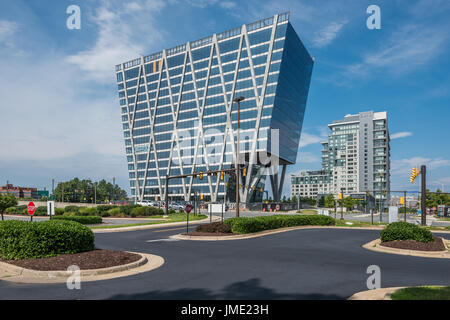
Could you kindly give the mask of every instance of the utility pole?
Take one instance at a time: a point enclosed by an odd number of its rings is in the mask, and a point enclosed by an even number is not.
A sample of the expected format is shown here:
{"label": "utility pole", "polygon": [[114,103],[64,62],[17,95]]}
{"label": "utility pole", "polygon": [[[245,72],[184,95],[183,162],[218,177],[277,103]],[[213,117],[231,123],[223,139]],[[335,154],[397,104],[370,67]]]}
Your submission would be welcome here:
{"label": "utility pole", "polygon": [[344,220],[343,216],[343,212],[344,198],[343,188],[341,188],[341,198],[342,196],[341,203],[341,220]]}
{"label": "utility pole", "polygon": [[96,192],[97,182],[95,182],[94,185],[94,199],[95,203],[94,201],[95,205],[97,201],[96,202],[97,197],[96,196]]}
{"label": "utility pole", "polygon": [[64,183],[62,183],[62,197],[61,202],[64,202]]}
{"label": "utility pole", "polygon": [[[113,177],[112,181],[113,179],[113,205],[115,202],[115,177]],[[145,190],[145,187],[144,188]]]}
{"label": "utility pole", "polygon": [[421,218],[421,222],[422,226],[426,226],[426,166],[424,165],[422,165],[420,170],[421,178],[421,212],[422,210]]}
{"label": "utility pole", "polygon": [[404,193],[404,211],[405,209],[404,216],[404,222],[408,221],[407,220],[407,205],[406,196],[407,192],[405,190]]}
{"label": "utility pole", "polygon": [[55,180],[56,179],[52,178],[52,196],[54,193],[54,186]]}
{"label": "utility pole", "polygon": [[382,212],[383,214],[382,207],[382,195],[383,191],[382,193],[383,187],[383,174],[384,173],[380,172],[380,191],[379,208],[380,212],[379,221],[381,224],[382,220]]}
{"label": "utility pole", "polygon": [[240,120],[240,102],[244,100],[246,98],[242,96],[239,97],[234,99],[233,101],[238,103],[237,104],[237,137],[236,158],[236,217],[239,217],[239,193],[240,189],[239,180],[239,172],[240,168],[239,163],[239,146],[240,140],[239,142]]}

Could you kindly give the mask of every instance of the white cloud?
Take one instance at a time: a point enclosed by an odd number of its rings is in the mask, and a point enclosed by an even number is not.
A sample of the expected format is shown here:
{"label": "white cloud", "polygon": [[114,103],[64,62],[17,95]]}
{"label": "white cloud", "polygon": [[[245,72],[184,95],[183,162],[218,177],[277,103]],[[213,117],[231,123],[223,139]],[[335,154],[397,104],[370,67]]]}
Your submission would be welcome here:
{"label": "white cloud", "polygon": [[391,175],[408,176],[413,167],[420,168],[421,165],[426,165],[428,169],[433,170],[441,167],[445,167],[450,166],[450,160],[445,159],[441,158],[437,158],[431,159],[433,158],[417,157],[411,157],[413,158],[400,159],[396,159],[392,160],[391,165]]}
{"label": "white cloud", "polygon": [[318,154],[314,154],[310,152],[304,152],[302,151],[297,154],[297,158],[296,163],[309,163],[307,164],[314,163],[319,163],[320,165],[320,160],[319,156],[316,155]]}
{"label": "white cloud", "polygon": [[321,136],[310,134],[305,132],[301,134],[301,136],[299,146],[300,147],[304,147],[308,145],[322,142],[324,140],[323,136]]}
{"label": "white cloud", "polygon": [[333,22],[318,31],[314,33],[313,45],[320,48],[329,45],[337,36],[343,27],[349,21],[344,21],[340,22]]}
{"label": "white cloud", "polygon": [[390,135],[391,140],[394,139],[402,138],[412,136],[412,132],[400,132],[396,133]]}
{"label": "white cloud", "polygon": [[10,47],[12,44],[11,40],[12,40],[13,35],[18,31],[19,27],[18,23],[12,21],[4,20],[0,20],[0,46],[4,45],[5,46]]}
{"label": "white cloud", "polygon": [[157,28],[154,18],[166,4],[162,0],[141,1],[130,2],[123,5],[123,10],[119,7],[120,3],[115,2],[116,6],[113,8],[112,4],[104,4],[100,6],[92,17],[92,21],[98,26],[99,30],[97,39],[92,48],[67,57],[68,62],[78,66],[81,70],[85,72],[86,76],[97,81],[107,83],[113,79],[114,65],[137,58],[140,55],[147,53],[147,47],[152,47],[162,39],[161,28]]}
{"label": "white cloud", "polygon": [[220,1],[220,6],[225,9],[231,9],[237,6],[236,5],[234,2],[230,1],[222,1],[221,3]]}
{"label": "white cloud", "polygon": [[378,71],[400,74],[408,73],[435,60],[435,58],[445,52],[447,43],[450,38],[446,28],[441,25],[437,26],[427,25],[405,25],[395,32],[375,50],[372,50],[364,55],[361,62],[345,66],[344,69],[344,75],[352,77],[366,77]]}

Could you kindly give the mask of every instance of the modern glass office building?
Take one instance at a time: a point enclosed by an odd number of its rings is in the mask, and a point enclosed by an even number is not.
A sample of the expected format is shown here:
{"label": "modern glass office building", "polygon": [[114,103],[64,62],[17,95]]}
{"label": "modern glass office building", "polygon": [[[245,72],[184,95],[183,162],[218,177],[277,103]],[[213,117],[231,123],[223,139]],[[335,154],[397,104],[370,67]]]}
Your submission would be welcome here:
{"label": "modern glass office building", "polygon": [[[234,168],[236,161],[238,114],[237,103],[232,101],[238,96],[246,99],[240,103],[239,122],[239,164],[246,167],[247,174],[240,177],[240,197],[243,203],[260,199],[267,174],[269,174],[275,199],[279,198],[287,164],[295,164],[313,65],[313,60],[289,22],[289,14],[285,13],[190,42],[124,63],[116,66],[116,71],[127,160],[132,195],[138,200],[163,200],[166,175],[171,176]],[[223,181],[219,174],[174,179],[169,179],[169,199],[189,200],[194,191],[203,194],[205,199],[215,201],[225,198],[232,200],[235,193],[233,177],[225,173]],[[278,179],[278,166],[283,168]]]}

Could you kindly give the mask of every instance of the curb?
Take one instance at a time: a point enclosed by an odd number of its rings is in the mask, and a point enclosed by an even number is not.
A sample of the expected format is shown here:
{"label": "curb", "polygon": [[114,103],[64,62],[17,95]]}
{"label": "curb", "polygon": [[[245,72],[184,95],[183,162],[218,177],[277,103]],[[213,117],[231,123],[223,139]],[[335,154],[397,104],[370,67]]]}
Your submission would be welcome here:
{"label": "curb", "polygon": [[[104,268],[94,269],[80,270],[79,276],[87,278],[82,281],[94,281],[103,280],[120,277],[152,270],[158,268],[164,264],[164,260],[162,257],[154,255],[127,251],[127,252],[137,254],[142,257],[137,261],[123,265]],[[3,262],[0,262],[0,269],[5,273],[12,274],[5,277],[0,278],[2,280],[15,282],[34,283],[65,282],[74,273],[72,272],[63,270],[51,271],[45,271],[28,269]]]}
{"label": "curb", "polygon": [[190,236],[182,234],[179,234],[171,236],[169,238],[181,240],[208,241],[233,240],[249,239],[269,235],[285,232],[296,230],[313,229],[343,229],[366,230],[381,230],[384,228],[374,227],[353,227],[319,226],[298,226],[294,227],[281,228],[272,230],[267,230],[259,232],[247,234],[239,234],[227,236]]}
{"label": "curb", "polygon": [[450,240],[443,239],[445,247],[446,245],[447,250],[443,251],[424,251],[404,249],[385,247],[380,245],[381,241],[380,239],[376,239],[365,244],[361,246],[368,250],[385,253],[393,254],[414,256],[418,257],[433,258],[439,258],[450,259],[450,253],[449,249],[450,245]]}
{"label": "curb", "polygon": [[[122,232],[133,231],[149,229],[169,227],[171,226],[175,226],[186,225],[186,221],[180,221],[182,222],[162,223],[158,224],[154,224],[135,226],[126,227],[112,228],[106,228],[90,229],[95,233],[101,233]],[[209,224],[210,219],[208,216],[207,218],[200,220],[189,221],[189,225],[200,224],[208,222]],[[213,222],[220,218],[221,217],[213,216],[212,222],[213,220]]]}
{"label": "curb", "polygon": [[406,287],[392,287],[388,288],[385,288],[375,289],[358,292],[349,297],[347,300],[391,300],[390,295],[396,291],[404,288]]}

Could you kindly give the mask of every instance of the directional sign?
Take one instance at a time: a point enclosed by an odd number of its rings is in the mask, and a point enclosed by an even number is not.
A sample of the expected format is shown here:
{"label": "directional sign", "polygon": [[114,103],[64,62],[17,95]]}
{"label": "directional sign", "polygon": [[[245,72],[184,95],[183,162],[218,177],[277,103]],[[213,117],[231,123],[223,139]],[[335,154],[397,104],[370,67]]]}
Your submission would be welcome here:
{"label": "directional sign", "polygon": [[32,216],[34,214],[35,210],[35,206],[34,202],[29,202],[28,206],[27,207],[27,211],[30,216]]}
{"label": "directional sign", "polygon": [[192,209],[192,206],[190,204],[186,204],[186,205],[185,209],[186,213],[190,213]]}

